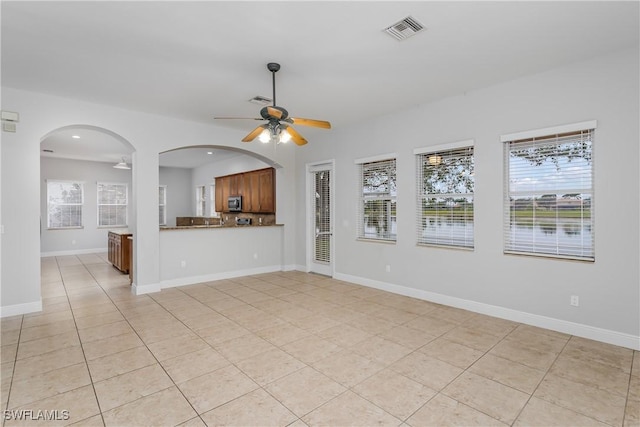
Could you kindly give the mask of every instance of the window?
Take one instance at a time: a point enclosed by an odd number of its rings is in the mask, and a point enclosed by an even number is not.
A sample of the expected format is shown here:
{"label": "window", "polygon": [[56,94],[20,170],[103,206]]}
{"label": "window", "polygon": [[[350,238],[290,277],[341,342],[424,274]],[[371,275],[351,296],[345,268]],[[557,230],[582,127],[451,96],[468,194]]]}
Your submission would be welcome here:
{"label": "window", "polygon": [[127,221],[128,191],[127,184],[107,183],[97,183],[98,217],[98,226],[127,226]]}
{"label": "window", "polygon": [[204,216],[206,209],[206,186],[196,186],[196,216]]}
{"label": "window", "polygon": [[592,147],[596,122],[587,122],[546,130],[503,136],[505,161],[504,240],[504,252],[558,257],[594,261],[593,168]]}
{"label": "window", "polygon": [[423,244],[453,247],[474,248],[474,154],[473,141],[463,141],[463,142],[415,150],[417,165],[416,171],[417,175],[417,244]]}
{"label": "window", "polygon": [[47,223],[49,229],[80,228],[84,225],[82,216],[83,208],[83,183],[67,181],[59,181],[47,180],[47,198],[48,208]]}
{"label": "window", "polygon": [[394,154],[392,158],[355,161],[360,165],[360,201],[358,222],[359,226],[358,237],[362,239],[367,239],[391,241],[396,241],[397,228],[396,213],[396,161]]}
{"label": "window", "polygon": [[215,183],[214,183],[210,185],[210,212],[209,216],[213,217],[218,216],[218,214],[215,209],[215,199],[216,201],[215,194],[215,189],[216,191]]}
{"label": "window", "polygon": [[159,187],[159,225],[166,225],[166,195],[167,187],[166,185],[162,185],[160,186]]}

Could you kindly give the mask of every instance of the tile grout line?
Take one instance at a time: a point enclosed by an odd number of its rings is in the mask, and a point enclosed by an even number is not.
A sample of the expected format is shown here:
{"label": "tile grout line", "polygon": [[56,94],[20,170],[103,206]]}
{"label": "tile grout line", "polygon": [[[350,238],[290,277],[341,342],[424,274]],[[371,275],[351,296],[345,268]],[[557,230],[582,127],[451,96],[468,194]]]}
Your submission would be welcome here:
{"label": "tile grout line", "polygon": [[[77,324],[76,317],[69,295],[66,284],[65,285],[65,280],[60,269],[60,265],[58,261],[58,257],[55,257],[58,268],[62,281],[63,286],[65,291],[65,295],[69,304],[69,308],[71,312],[74,321],[75,329],[83,356],[85,364],[91,385],[102,422],[102,424],[106,426],[103,414],[97,394],[94,381],[91,373],[85,351],[83,342],[80,336],[79,329]],[[85,264],[78,258],[78,259],[82,265],[89,273],[98,286],[100,286],[98,282],[91,272],[87,269]]]}
{"label": "tile grout line", "polygon": [[[150,350],[147,344],[142,338],[139,334],[137,330],[132,326],[128,319],[120,309],[118,305],[91,272],[89,271],[91,275],[107,297],[115,307],[120,314],[127,323],[132,330],[140,340],[145,348],[151,355],[159,366],[167,376],[173,385],[157,391],[146,396],[142,396],[129,402],[123,403],[123,404],[109,410],[112,410],[117,408],[131,403],[140,400],[144,398],[168,389],[174,387],[178,390],[185,400],[191,407],[198,418],[204,423],[199,413],[191,403],[186,397],[175,381],[173,379],[166,370],[165,368],[157,358],[154,353]],[[146,366],[121,374],[115,376],[111,378],[114,378],[127,373],[137,371],[147,367]],[[170,314],[173,316],[167,309],[152,298],[155,303],[157,304]],[[94,385],[94,392],[96,396],[96,400],[99,402],[98,396],[95,390],[95,386],[92,377],[92,385]],[[102,410],[100,410],[101,415],[103,420],[103,423],[106,427]],[[196,417],[192,417],[182,422],[188,421]],[[87,364],[87,369],[90,371],[88,367],[88,361]],[[122,351],[128,351],[127,349]],[[104,380],[111,379],[108,378]]]}
{"label": "tile grout line", "polygon": [[[11,397],[12,387],[13,389],[13,383],[15,376],[15,372],[18,359],[17,358],[20,347],[20,339],[22,335],[22,330],[24,322],[24,315],[21,315],[20,322],[20,326],[18,336],[18,340],[16,344],[16,352],[14,357],[13,364],[12,373],[7,397],[7,401],[4,409],[8,411]],[[3,416],[3,420],[2,425],[4,426],[6,423],[6,417]]]}

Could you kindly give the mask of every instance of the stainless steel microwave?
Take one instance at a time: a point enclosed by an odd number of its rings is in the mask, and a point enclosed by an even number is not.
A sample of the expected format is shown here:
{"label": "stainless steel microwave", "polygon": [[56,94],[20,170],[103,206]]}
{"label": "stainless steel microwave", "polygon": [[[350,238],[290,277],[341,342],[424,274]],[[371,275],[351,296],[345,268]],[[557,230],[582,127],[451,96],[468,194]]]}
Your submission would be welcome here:
{"label": "stainless steel microwave", "polygon": [[228,199],[227,208],[228,206],[228,211],[233,212],[238,212],[242,211],[242,196],[230,196]]}

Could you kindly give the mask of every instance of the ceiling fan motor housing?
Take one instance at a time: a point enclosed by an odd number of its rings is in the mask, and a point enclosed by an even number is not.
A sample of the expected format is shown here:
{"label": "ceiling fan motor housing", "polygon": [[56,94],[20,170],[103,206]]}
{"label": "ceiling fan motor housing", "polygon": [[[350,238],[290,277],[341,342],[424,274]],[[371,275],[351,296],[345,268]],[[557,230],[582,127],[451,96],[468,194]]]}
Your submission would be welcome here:
{"label": "ceiling fan motor housing", "polygon": [[[285,109],[281,107],[277,106],[271,106],[267,107],[263,107],[260,111],[260,114],[264,119],[269,120],[273,119],[280,120],[284,120],[288,118],[288,111]],[[281,117],[276,117],[269,113],[268,109],[275,109],[281,112]]]}

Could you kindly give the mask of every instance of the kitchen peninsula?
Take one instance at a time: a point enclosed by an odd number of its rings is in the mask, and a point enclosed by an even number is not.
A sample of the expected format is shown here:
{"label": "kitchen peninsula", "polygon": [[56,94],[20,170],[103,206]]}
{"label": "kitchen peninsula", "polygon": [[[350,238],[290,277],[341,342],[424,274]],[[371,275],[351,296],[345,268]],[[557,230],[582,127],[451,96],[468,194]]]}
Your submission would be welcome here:
{"label": "kitchen peninsula", "polygon": [[275,171],[272,167],[258,170],[220,177],[216,177],[216,194],[215,207],[220,216],[212,217],[176,217],[176,226],[160,227],[160,288],[165,288],[284,270],[284,224],[276,224],[275,193]]}

